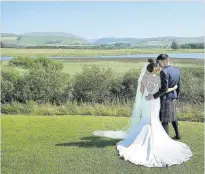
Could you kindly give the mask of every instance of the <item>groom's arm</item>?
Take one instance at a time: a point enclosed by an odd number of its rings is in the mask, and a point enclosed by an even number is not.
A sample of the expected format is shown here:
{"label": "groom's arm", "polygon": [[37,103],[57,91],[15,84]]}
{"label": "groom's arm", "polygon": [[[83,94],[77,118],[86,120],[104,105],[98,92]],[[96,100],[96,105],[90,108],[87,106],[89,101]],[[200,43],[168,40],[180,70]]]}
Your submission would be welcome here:
{"label": "groom's arm", "polygon": [[158,92],[157,92],[153,95],[154,99],[155,99],[161,96],[167,92],[168,90],[168,78],[167,74],[163,71],[160,71],[161,86],[161,87]]}

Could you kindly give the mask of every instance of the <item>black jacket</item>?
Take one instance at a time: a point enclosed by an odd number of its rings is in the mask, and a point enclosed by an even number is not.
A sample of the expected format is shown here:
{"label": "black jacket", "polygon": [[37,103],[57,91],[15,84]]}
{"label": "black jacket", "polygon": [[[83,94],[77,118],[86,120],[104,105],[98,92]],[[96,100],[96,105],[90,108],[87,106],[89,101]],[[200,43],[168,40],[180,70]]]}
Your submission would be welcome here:
{"label": "black jacket", "polygon": [[[158,92],[156,92],[153,96],[155,99],[159,97],[162,99],[169,99],[167,98],[175,99],[179,100],[180,86],[180,69],[172,66],[170,65],[168,65],[160,71],[161,87]],[[174,87],[177,83],[178,87],[178,88],[172,92],[166,93],[168,89]]]}

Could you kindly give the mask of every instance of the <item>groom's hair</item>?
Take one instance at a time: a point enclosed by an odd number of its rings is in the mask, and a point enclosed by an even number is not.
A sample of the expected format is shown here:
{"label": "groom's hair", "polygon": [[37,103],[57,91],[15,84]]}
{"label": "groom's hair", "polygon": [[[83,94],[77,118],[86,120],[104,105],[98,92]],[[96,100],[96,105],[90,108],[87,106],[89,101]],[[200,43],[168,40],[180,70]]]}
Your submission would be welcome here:
{"label": "groom's hair", "polygon": [[157,57],[156,61],[161,60],[168,60],[169,56],[166,54],[161,54]]}

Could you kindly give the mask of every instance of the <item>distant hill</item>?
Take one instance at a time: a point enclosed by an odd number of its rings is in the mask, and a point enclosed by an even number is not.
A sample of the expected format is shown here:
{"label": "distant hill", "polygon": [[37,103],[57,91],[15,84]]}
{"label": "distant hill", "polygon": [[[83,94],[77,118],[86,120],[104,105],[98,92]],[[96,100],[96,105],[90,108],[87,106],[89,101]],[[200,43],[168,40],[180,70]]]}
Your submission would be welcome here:
{"label": "distant hill", "polygon": [[179,44],[197,43],[203,43],[204,41],[204,36],[198,37],[175,37],[169,36],[171,37],[165,37],[147,38],[113,38],[103,38],[96,41],[95,44],[105,44],[122,43],[129,43],[133,44],[148,45],[161,45],[159,46],[171,45],[173,40],[174,40]]}
{"label": "distant hill", "polygon": [[1,39],[0,39],[2,42],[11,43],[12,43],[16,41],[19,35],[18,35],[11,33],[1,33]]}
{"label": "distant hill", "polygon": [[119,42],[126,43],[139,43],[143,40],[142,39],[132,38],[121,38],[112,37],[108,38],[103,38],[99,39],[94,43],[97,44],[106,44],[121,43]]}
{"label": "distant hill", "polygon": [[[14,40],[12,42],[13,44],[30,46],[49,45],[65,45],[88,44],[88,42],[84,39],[78,36],[72,34],[60,32],[33,32],[31,33],[26,33],[19,36]],[[4,37],[2,37],[3,44],[4,43],[11,43],[11,40],[9,40]]]}
{"label": "distant hill", "polygon": [[18,37],[19,35],[11,33],[1,33],[1,37]]}
{"label": "distant hill", "polygon": [[90,43],[95,43],[98,39],[88,39],[86,40]]}
{"label": "distant hill", "polygon": [[1,36],[1,41],[6,44],[16,45],[31,46],[55,46],[62,45],[60,46],[81,45],[97,45],[106,44],[125,43],[129,43],[134,46],[146,46],[150,47],[155,46],[169,46],[172,44],[173,40],[177,42],[180,46],[181,44],[198,43],[204,43],[204,36],[198,37],[176,37],[170,36],[166,37],[146,38],[119,38],[115,37],[96,39],[87,39],[87,40],[81,37],[77,36],[73,34],[62,32],[29,32],[31,33],[27,33],[19,35],[11,33],[2,33]]}

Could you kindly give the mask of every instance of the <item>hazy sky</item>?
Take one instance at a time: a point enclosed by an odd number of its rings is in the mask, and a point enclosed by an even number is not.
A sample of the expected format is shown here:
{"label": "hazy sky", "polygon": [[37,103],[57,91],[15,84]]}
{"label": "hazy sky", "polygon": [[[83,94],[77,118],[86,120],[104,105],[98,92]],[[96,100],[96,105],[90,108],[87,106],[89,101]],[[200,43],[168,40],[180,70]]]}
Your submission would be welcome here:
{"label": "hazy sky", "polygon": [[1,32],[21,34],[27,32],[67,32],[89,39],[107,37],[129,37],[142,38],[168,36],[185,36],[189,37],[196,36],[203,36],[205,28],[204,22],[205,20],[205,10],[204,2],[64,2],[2,2],[2,26]]}

